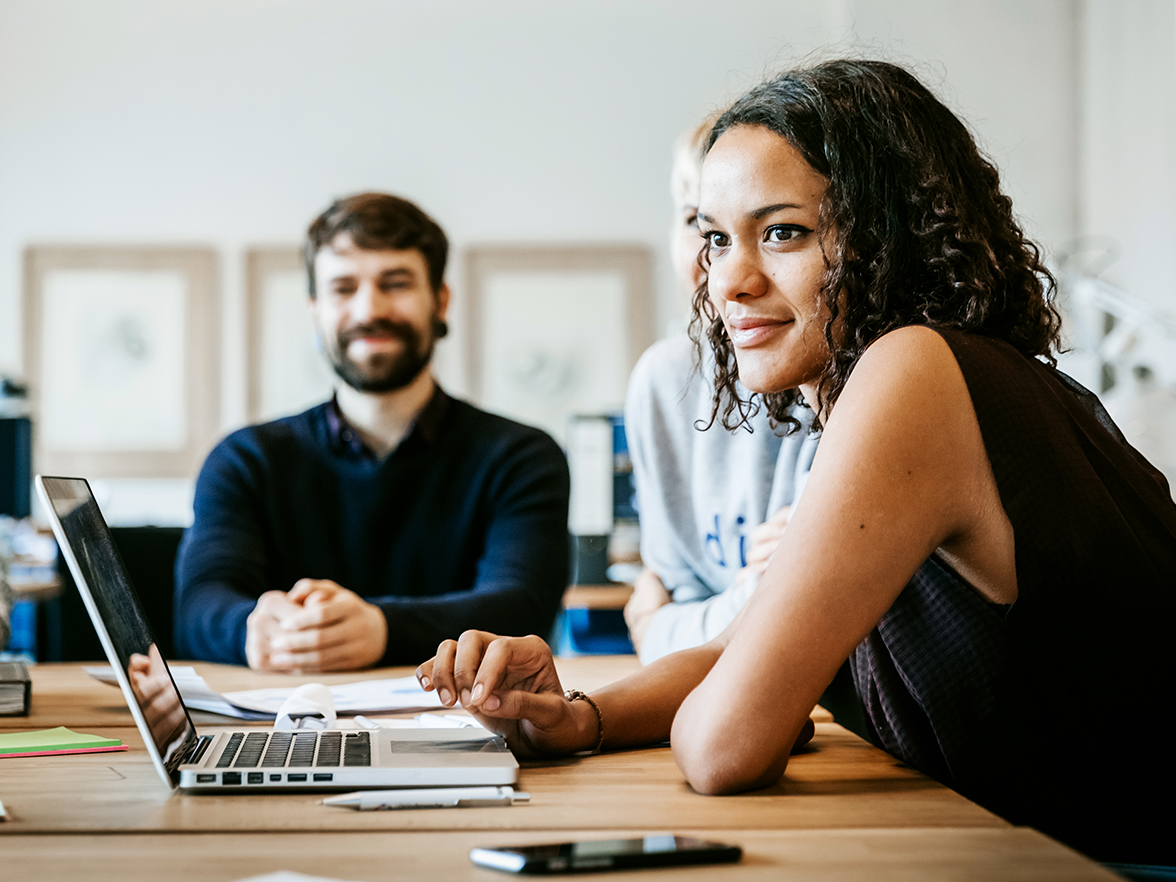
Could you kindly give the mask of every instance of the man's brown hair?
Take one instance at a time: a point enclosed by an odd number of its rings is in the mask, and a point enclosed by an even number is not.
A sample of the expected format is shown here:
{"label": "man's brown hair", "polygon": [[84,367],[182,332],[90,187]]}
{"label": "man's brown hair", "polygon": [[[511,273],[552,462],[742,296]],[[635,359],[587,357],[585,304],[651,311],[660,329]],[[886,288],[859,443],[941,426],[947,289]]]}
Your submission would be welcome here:
{"label": "man's brown hair", "polygon": [[428,266],[430,286],[435,293],[442,287],[448,251],[448,240],[437,223],[412,202],[389,194],[366,192],[338,199],[311,223],[304,248],[304,259],[309,279],[309,293],[312,298],[316,296],[314,265],[317,253],[345,232],[357,247],[366,250],[416,250],[421,252]]}

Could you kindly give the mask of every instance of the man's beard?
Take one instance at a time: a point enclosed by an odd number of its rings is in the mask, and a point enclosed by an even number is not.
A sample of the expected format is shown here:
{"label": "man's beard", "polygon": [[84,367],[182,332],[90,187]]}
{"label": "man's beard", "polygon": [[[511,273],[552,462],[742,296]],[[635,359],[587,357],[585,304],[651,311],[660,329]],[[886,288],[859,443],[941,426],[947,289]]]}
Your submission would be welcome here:
{"label": "man's beard", "polygon": [[[427,339],[423,339],[417,329],[407,322],[377,319],[367,323],[351,327],[337,335],[334,346],[325,346],[326,354],[337,375],[356,391],[375,393],[396,391],[407,386],[421,374],[431,361],[436,335],[432,327]],[[400,340],[403,345],[399,352],[378,354],[367,359],[362,366],[347,355],[349,344],[355,339],[369,336],[383,337]],[[435,327],[438,323],[435,317],[430,324]]]}

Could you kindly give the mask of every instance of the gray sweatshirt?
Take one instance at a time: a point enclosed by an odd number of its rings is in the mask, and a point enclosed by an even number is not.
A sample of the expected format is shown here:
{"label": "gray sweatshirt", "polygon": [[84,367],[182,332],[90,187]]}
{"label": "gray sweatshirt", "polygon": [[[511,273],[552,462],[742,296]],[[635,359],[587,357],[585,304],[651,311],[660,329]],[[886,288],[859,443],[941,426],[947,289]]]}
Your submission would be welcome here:
{"label": "gray sweatshirt", "polygon": [[742,428],[731,434],[718,423],[702,432],[694,424],[710,420],[712,387],[710,363],[697,372],[693,363],[693,344],[685,335],[658,341],[643,354],[630,378],[625,410],[625,426],[634,471],[643,563],[660,577],[675,601],[655,613],[639,653],[643,664],[712,639],[731,622],[755,588],[755,579],[743,579],[732,589],[735,573],[745,565],[751,530],[784,506],[792,505],[800,496],[818,441],[807,432],[811,410],[797,410],[804,428],[785,438],[772,429],[763,408],[751,421],[752,433]]}

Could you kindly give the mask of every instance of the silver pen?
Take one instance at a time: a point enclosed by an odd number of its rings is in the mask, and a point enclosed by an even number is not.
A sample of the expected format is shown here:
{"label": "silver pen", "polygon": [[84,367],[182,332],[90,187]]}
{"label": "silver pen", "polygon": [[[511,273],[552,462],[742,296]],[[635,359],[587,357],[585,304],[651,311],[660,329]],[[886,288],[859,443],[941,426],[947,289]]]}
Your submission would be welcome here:
{"label": "silver pen", "polygon": [[460,807],[505,806],[529,802],[531,794],[524,792],[517,792],[510,786],[485,786],[481,787],[439,787],[414,789],[359,791],[326,798],[322,801],[324,805],[350,808],[362,811],[397,809]]}

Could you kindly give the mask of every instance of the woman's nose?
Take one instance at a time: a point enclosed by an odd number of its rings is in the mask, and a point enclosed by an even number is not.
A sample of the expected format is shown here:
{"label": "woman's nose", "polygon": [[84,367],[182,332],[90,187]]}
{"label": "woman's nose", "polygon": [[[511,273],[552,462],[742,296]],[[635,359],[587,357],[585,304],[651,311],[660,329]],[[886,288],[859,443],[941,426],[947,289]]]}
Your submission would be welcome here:
{"label": "woman's nose", "polygon": [[708,290],[712,298],[719,300],[736,301],[742,298],[762,296],[767,290],[767,279],[757,258],[751,249],[733,246],[720,256],[712,257],[708,274]]}

